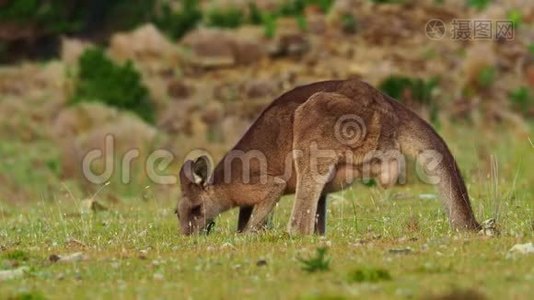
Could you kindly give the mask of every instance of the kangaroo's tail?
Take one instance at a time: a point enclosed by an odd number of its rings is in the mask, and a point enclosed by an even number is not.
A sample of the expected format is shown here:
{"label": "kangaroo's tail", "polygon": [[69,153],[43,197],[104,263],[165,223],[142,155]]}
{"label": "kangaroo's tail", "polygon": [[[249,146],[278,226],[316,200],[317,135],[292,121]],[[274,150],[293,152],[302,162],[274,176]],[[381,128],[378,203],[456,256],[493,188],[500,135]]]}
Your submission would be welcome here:
{"label": "kangaroo's tail", "polygon": [[465,184],[455,160],[445,142],[428,123],[396,101],[392,101],[399,116],[400,120],[400,125],[398,129],[398,138],[402,153],[417,159],[418,163],[422,163],[426,173],[438,187],[441,198],[448,215],[452,227],[459,229],[467,229],[474,230],[480,227],[474,216]]}

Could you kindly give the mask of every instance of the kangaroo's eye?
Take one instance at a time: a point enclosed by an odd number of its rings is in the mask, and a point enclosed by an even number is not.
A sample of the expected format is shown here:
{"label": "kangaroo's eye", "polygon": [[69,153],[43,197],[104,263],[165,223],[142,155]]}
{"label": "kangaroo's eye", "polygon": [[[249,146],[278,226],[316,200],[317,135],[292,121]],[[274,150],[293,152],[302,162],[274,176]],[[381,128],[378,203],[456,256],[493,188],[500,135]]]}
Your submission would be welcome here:
{"label": "kangaroo's eye", "polygon": [[196,205],[191,208],[191,215],[196,216],[200,216],[202,214],[202,210],[201,205]]}

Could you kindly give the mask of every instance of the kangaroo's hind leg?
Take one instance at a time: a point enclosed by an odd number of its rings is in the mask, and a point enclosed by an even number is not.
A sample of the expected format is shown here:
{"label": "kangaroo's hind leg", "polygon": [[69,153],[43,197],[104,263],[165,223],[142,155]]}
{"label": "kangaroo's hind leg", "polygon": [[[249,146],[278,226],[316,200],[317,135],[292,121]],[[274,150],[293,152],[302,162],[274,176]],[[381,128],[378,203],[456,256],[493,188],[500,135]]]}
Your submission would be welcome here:
{"label": "kangaroo's hind leg", "polygon": [[238,225],[237,230],[238,232],[242,232],[245,228],[251,216],[253,208],[253,206],[243,206],[239,208]]}
{"label": "kangaroo's hind leg", "polygon": [[325,235],[326,231],[326,220],[327,200],[327,196],[326,194],[322,194],[319,199],[317,207],[317,212],[315,218],[315,231],[314,229],[315,234],[321,235]]}

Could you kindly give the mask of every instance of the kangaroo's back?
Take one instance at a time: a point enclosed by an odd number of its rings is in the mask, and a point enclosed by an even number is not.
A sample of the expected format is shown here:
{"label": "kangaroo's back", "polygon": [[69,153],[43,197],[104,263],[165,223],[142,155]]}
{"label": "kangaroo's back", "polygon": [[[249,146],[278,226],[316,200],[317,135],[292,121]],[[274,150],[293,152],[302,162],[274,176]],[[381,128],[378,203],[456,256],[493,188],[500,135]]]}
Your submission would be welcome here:
{"label": "kangaroo's back", "polygon": [[[305,102],[314,94],[321,91],[330,92],[336,91],[346,81],[342,80],[334,80],[313,83],[295,88],[283,94],[274,100],[270,105],[265,108],[230,152],[234,153],[253,151],[258,151],[265,155],[267,162],[268,173],[278,175],[282,174],[284,170],[284,156],[291,151],[292,139],[293,116],[295,111],[301,104]],[[224,179],[224,163],[225,159],[222,159],[215,169],[213,178],[214,182],[222,182]],[[232,178],[241,179],[241,166],[232,166]],[[250,169],[258,168],[252,159]],[[239,164],[239,159],[231,162]],[[250,172],[254,173],[254,169]]]}

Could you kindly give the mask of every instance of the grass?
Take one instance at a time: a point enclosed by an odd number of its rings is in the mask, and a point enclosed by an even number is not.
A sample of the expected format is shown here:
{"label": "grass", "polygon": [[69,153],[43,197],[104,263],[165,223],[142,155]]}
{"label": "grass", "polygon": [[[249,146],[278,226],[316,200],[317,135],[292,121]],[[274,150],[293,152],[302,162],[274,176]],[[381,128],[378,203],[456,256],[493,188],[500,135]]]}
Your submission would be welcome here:
{"label": "grass", "polygon": [[[444,135],[464,172],[476,215],[480,221],[496,216],[501,235],[493,238],[451,231],[439,201],[418,198],[422,194],[434,193],[434,189],[428,185],[412,184],[387,190],[359,185],[330,196],[327,237],[290,237],[284,232],[292,203],[291,197],[283,198],[273,217],[273,229],[264,233],[249,235],[235,234],[236,211],[226,213],[219,218],[213,233],[208,236],[184,237],[178,235],[176,218],[173,213],[175,202],[171,199],[146,201],[125,199],[117,204],[109,204],[109,210],[93,214],[81,213],[80,200],[57,197],[54,201],[44,198],[27,206],[9,206],[0,202],[0,269],[10,269],[10,260],[16,260],[17,266],[28,266],[30,271],[23,277],[0,283],[0,298],[49,299],[81,298],[86,299],[138,298],[225,299],[243,298],[280,299],[426,298],[447,295],[469,295],[494,299],[526,299],[534,293],[534,254],[506,260],[506,253],[514,244],[534,241],[533,172],[529,166],[534,165],[533,149],[525,136],[524,141],[493,127],[489,136],[471,128],[444,126]],[[309,273],[302,269],[302,258],[328,262],[328,271]],[[52,255],[66,255],[81,251],[87,256],[86,260],[54,264],[48,259]],[[480,139],[474,142],[466,137],[479,135]],[[317,249],[327,249],[322,258]],[[408,251],[389,251],[393,249],[412,249]],[[498,166],[493,166],[490,154]]]}

